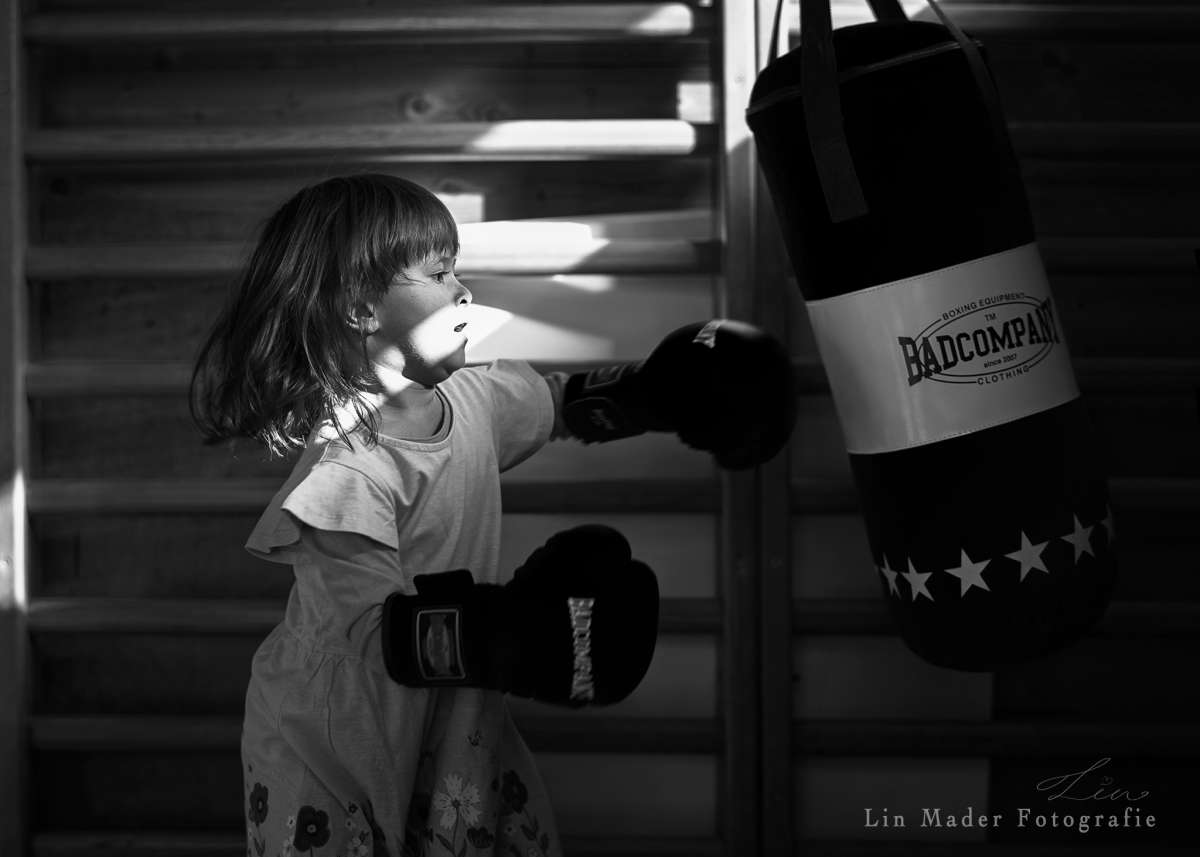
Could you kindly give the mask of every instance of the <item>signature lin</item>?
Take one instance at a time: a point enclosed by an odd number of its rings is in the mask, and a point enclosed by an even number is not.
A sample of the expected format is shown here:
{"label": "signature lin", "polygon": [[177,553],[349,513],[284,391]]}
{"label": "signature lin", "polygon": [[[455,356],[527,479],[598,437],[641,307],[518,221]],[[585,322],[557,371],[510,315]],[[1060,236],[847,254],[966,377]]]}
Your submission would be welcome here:
{"label": "signature lin", "polygon": [[1102,800],[1136,802],[1149,796],[1149,790],[1144,790],[1135,795],[1126,789],[1114,787],[1114,779],[1107,775],[1095,774],[1111,762],[1111,757],[1105,757],[1098,760],[1083,770],[1047,778],[1039,782],[1036,787],[1039,792],[1051,792],[1046,799],[1051,801],[1060,799],[1078,801]]}

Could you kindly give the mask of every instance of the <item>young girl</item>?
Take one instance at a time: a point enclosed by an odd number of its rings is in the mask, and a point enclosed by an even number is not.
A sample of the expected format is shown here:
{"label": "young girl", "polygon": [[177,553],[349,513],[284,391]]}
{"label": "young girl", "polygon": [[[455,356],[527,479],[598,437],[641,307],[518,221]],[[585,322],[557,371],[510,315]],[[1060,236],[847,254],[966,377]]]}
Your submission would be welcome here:
{"label": "young girl", "polygon": [[[253,658],[242,740],[250,857],[310,852],[321,855],[557,855],[561,848],[543,785],[499,691],[469,687],[424,687],[390,678],[380,638],[384,603],[392,593],[414,594],[416,576],[466,569],[478,585],[503,583],[498,561],[501,515],[499,474],[533,454],[554,435],[601,443],[650,430],[676,431],[687,444],[712,452],[721,466],[748,467],[770,458],[785,444],[794,420],[793,380],[783,346],[746,324],[722,320],[690,325],[671,333],[645,361],[581,373],[540,375],[523,361],[499,360],[486,367],[464,367],[471,294],[455,275],[458,229],[436,196],[408,181],[380,174],[330,179],[300,191],[270,218],[238,284],[197,360],[191,398],[194,416],[209,440],[252,437],[274,452],[301,450],[297,464],[249,537],[247,548],[259,557],[293,566],[295,580],[282,622],[265,639]],[[421,656],[450,664],[449,633],[437,625],[421,645]],[[584,550],[561,561],[565,575],[588,559]],[[642,650],[632,665],[635,685],[651,656]]]}
{"label": "young girl", "polygon": [[554,855],[562,853],[546,792],[500,693],[468,687],[421,688],[398,685],[385,671],[379,639],[380,606],[393,591],[412,591],[413,574],[466,568],[477,582],[501,583],[498,560],[501,513],[499,473],[536,452],[551,436],[562,378],[540,376],[524,362],[500,360],[485,368],[463,368],[472,293],[456,278],[457,230],[450,213],[431,192],[402,179],[380,174],[333,178],[299,192],[269,219],[245,271],[197,360],[192,397],[194,417],[210,440],[251,436],[278,453],[302,449],[297,465],[248,538],[247,549],[266,560],[293,565],[295,578],[283,622],[270,633],[253,658],[242,740],[249,857],[310,852],[315,855],[493,854]]}

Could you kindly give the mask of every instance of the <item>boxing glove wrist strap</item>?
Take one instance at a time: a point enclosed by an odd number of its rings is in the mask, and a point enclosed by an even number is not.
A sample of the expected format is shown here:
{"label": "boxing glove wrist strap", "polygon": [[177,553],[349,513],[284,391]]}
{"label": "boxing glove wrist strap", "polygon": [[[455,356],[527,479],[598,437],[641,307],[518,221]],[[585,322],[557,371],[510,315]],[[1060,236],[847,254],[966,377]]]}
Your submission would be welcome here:
{"label": "boxing glove wrist strap", "polygon": [[585,442],[604,442],[633,436],[652,430],[668,428],[657,425],[648,409],[636,375],[643,365],[642,361],[602,367],[571,375],[564,388],[562,407],[563,421],[572,436]]}
{"label": "boxing glove wrist strap", "polygon": [[392,594],[385,602],[381,629],[385,666],[390,676],[399,683],[416,687],[463,686],[502,688],[506,682],[504,654],[516,647],[496,618],[507,614],[508,595],[501,586],[473,583],[468,571],[456,571],[418,577],[418,595]]}

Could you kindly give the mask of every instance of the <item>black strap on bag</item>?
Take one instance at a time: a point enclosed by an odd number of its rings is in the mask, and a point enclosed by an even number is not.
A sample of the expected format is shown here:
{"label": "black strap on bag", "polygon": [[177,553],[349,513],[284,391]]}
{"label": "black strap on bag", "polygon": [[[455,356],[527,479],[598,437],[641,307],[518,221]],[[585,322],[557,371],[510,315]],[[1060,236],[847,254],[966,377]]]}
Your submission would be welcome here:
{"label": "black strap on bag", "polygon": [[[801,24],[801,97],[812,156],[832,223],[843,222],[867,214],[868,210],[845,135],[833,41],[832,19],[829,0],[799,0]],[[978,48],[943,11],[935,0],[925,0],[962,49],[988,109],[997,143],[1007,144],[1007,128],[994,83]],[[908,20],[899,0],[867,0],[873,14],[879,22]],[[778,56],[782,15],[785,0],[778,0],[768,55],[772,60]]]}

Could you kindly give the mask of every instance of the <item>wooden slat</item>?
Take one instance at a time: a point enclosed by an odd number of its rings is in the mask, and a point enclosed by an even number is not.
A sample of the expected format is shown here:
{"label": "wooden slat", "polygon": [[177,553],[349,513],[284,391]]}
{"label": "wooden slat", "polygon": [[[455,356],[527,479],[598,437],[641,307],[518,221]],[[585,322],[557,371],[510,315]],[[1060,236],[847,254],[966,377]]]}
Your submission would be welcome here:
{"label": "wooden slat", "polygon": [[437,6],[430,4],[410,10],[341,9],[328,12],[297,10],[282,13],[254,12],[227,12],[208,14],[173,13],[33,14],[27,20],[23,31],[27,42],[50,45],[101,45],[160,44],[168,42],[267,40],[295,39],[395,41],[428,43],[440,39],[462,41],[621,40],[677,38],[702,35],[704,14],[683,3],[645,3],[613,4],[591,3],[572,5]]}
{"label": "wooden slat", "polygon": [[[172,831],[148,833],[112,831],[99,832],[43,833],[33,838],[32,857],[243,857],[246,850],[245,833],[212,833],[201,831]],[[565,836],[563,840],[565,852],[573,857],[720,857],[724,852],[718,840],[677,838],[641,838],[625,837],[601,839]]]}
{"label": "wooden slat", "polygon": [[[648,240],[622,238],[563,236],[547,247],[542,232],[532,226],[525,237],[508,231],[501,239],[486,240],[486,234],[473,246],[465,242],[458,269],[465,276],[492,273],[524,274],[601,273],[712,270],[719,244],[713,240],[677,237]],[[191,242],[149,244],[45,245],[29,247],[26,257],[26,273],[33,279],[61,279],[95,277],[222,276],[238,270],[250,248],[240,242]],[[1194,271],[1196,251],[1200,249],[1200,237],[1136,238],[1081,237],[1075,238],[1049,236],[1038,240],[1050,273]],[[542,243],[538,253],[530,252],[538,241]]]}
{"label": "wooden slat", "polygon": [[140,163],[186,160],[310,157],[347,159],[362,156],[445,161],[455,160],[574,159],[629,157],[674,157],[706,154],[710,148],[705,126],[675,119],[582,119],[578,120],[518,120],[494,122],[415,123],[345,126],[278,126],[176,129],[172,128],[91,128],[75,130],[35,129],[27,132],[24,145],[26,158],[39,163],[56,163],[133,161]]}
{"label": "wooden slat", "polygon": [[1152,723],[1031,721],[1027,722],[861,721],[802,721],[794,724],[794,751],[797,756],[846,756],[942,758],[1018,758],[1025,759],[1085,756],[1099,751],[1121,757],[1184,759],[1200,757],[1200,735],[1192,722],[1170,722]]}
{"label": "wooden slat", "polygon": [[[37,398],[126,395],[176,395],[186,393],[193,368],[185,363],[98,362],[100,363],[64,362],[31,363],[26,370],[25,382],[28,395]],[[1189,359],[1131,359],[1079,358],[1074,361],[1077,379],[1084,394],[1154,393],[1195,390],[1200,384],[1200,361]],[[803,395],[823,395],[829,392],[828,379],[820,360],[805,358],[794,362],[798,394]],[[552,363],[539,361],[533,365],[540,372],[565,371],[569,373],[588,370],[609,363],[594,361]]]}
{"label": "wooden slat", "polygon": [[1109,158],[1119,160],[1139,157],[1194,156],[1200,146],[1200,122],[1081,122],[1013,121],[1008,124],[1014,148],[1019,156],[1029,158],[1051,158],[1068,161],[1083,161]]}
{"label": "wooden slat", "polygon": [[[31,481],[27,494],[31,513],[210,512],[230,512],[260,510],[267,505],[281,483],[274,479],[219,480],[93,480],[43,479]],[[552,483],[518,483],[501,486],[506,513],[597,513],[609,511],[623,513],[712,513],[717,507],[717,484],[706,482],[657,480],[634,482]]]}
{"label": "wooden slat", "polygon": [[[615,119],[607,120],[525,120],[431,124],[416,123],[327,127],[140,128],[38,129],[28,131],[24,145],[26,158],[39,163],[148,162],[301,157],[342,158],[387,156],[393,160],[434,160],[581,159],[627,157],[673,157],[710,154],[712,145],[709,127],[676,119]],[[1010,121],[1010,135],[1018,156],[1076,161],[1143,156],[1192,155],[1200,145],[1200,123]]]}
{"label": "wooden slat", "polygon": [[[282,608],[275,601],[189,599],[38,598],[29,605],[29,629],[35,633],[167,633],[190,634],[263,633],[282,620]],[[1177,602],[1115,602],[1090,636],[1183,639],[1200,638],[1200,604]],[[792,603],[792,630],[799,635],[870,635],[895,633],[895,627],[881,599],[799,599]],[[715,599],[667,599],[661,602],[659,632],[671,634],[692,633],[721,634],[720,605]]]}
{"label": "wooden slat", "polygon": [[[1200,735],[1190,722],[1143,723],[1056,721],[939,721],[823,720],[794,722],[793,745],[795,756],[963,758],[1015,757],[1025,759],[1085,756],[1101,748],[1109,755],[1148,758],[1192,759],[1200,756]],[[240,717],[70,716],[34,717],[31,734],[33,748],[40,751],[84,751],[129,752],[220,749],[236,746],[242,725]],[[719,750],[722,730],[716,721],[696,718],[563,717],[518,718],[518,726],[533,750],[540,752],[629,753],[712,753]]]}
{"label": "wooden slat", "polygon": [[28,829],[28,775],[26,733],[29,698],[28,639],[25,615],[27,538],[23,473],[27,466],[27,433],[28,409],[22,386],[26,351],[23,253],[25,242],[25,188],[21,146],[23,67],[20,39],[21,3],[6,3],[0,16],[0,689],[0,813],[0,854],[26,854]]}
{"label": "wooden slat", "polygon": [[[237,747],[242,725],[241,717],[69,716],[43,716],[33,718],[31,734],[33,748],[42,751],[102,751],[106,752],[184,750],[213,750]],[[567,714],[560,717],[518,718],[518,726],[527,743],[540,752],[629,753],[713,753],[719,745],[721,728],[714,720],[692,718],[572,717]]]}
{"label": "wooden slat", "polygon": [[[1047,235],[1038,237],[1038,247],[1048,274],[1052,276],[1060,274],[1139,274],[1195,272],[1197,267],[1197,254],[1200,250],[1200,235],[1192,237],[1168,236],[1071,236]],[[794,274],[788,273],[787,280],[789,288],[798,289]]]}
{"label": "wooden slat", "polygon": [[[24,374],[28,396],[39,399],[61,397],[136,395],[181,395],[187,392],[193,367],[184,363],[137,363],[116,361],[104,363],[60,362],[30,364]],[[819,364],[812,361],[797,363],[798,387],[801,394],[817,394],[829,391],[824,371]],[[558,371],[573,373],[611,364],[612,361],[549,362],[536,361],[531,364],[536,371],[544,373]]]}
{"label": "wooden slat", "polygon": [[[1115,602],[1109,607],[1096,628],[1088,635],[1096,637],[1123,637],[1177,639],[1195,639],[1200,637],[1200,603],[1178,602]],[[797,635],[894,635],[897,629],[882,599],[800,599],[793,602],[793,628]]]}
{"label": "wooden slat", "polygon": [[[464,244],[457,271],[465,277],[482,274],[634,273],[641,272],[683,273],[712,270],[717,251],[715,242],[674,238],[655,240],[619,239],[577,237],[543,244],[536,250],[522,241]],[[231,242],[195,243],[184,244],[32,246],[27,253],[27,274],[34,279],[55,279],[101,277],[222,276],[238,271],[250,249],[244,244]]]}
{"label": "wooden slat", "polygon": [[[792,857],[795,834],[795,778],[792,743],[794,680],[792,658],[780,655],[792,649],[794,630],[791,625],[793,576],[791,487],[792,445],[758,470],[759,541],[758,640],[760,651],[760,703],[761,755],[759,779],[759,853],[764,857]],[[798,291],[775,286],[786,280],[790,269],[778,230],[769,225],[777,218],[753,147],[749,147],[751,176],[749,189],[753,234],[751,244],[752,260],[734,262],[737,266],[747,265],[754,297],[753,320],[786,344],[789,354],[797,350],[791,340],[792,302]],[[770,0],[754,0],[745,6],[754,10],[755,32],[754,70],[762,69],[771,61],[770,42],[776,4]],[[814,361],[794,362],[800,395],[829,390],[823,366]]]}
{"label": "wooden slat", "polygon": [[[729,855],[763,854],[764,838],[761,757],[766,747],[763,740],[761,609],[759,582],[762,576],[760,530],[762,508],[758,482],[754,472],[723,472],[721,476],[721,512],[718,541],[718,591],[723,607],[725,632],[719,653],[718,672],[720,712],[725,724],[722,773],[717,800],[722,812],[718,823]],[[719,3],[719,43],[714,43],[721,94],[717,113],[720,133],[718,169],[719,236],[723,244],[722,275],[714,284],[715,315],[754,320],[758,309],[757,292],[763,285],[759,269],[758,168],[752,139],[743,115],[757,71],[759,29],[758,16],[745,1]]]}
{"label": "wooden slat", "polygon": [[1047,271],[1052,275],[1059,273],[1142,273],[1184,271],[1192,272],[1196,271],[1196,254],[1200,247],[1200,235],[1188,237],[1168,236],[1050,236],[1039,236],[1038,243]]}
{"label": "wooden slat", "polygon": [[[349,9],[327,14],[301,10],[285,15],[235,13],[226,15],[170,14],[36,14],[29,17],[23,30],[27,41],[38,44],[135,44],[205,40],[352,39],[428,42],[442,37],[456,41],[659,39],[704,36],[709,24],[704,12],[680,3],[639,4],[584,4],[564,6],[503,6],[503,12],[493,6],[426,7],[419,12],[359,10]],[[981,38],[1017,35],[1091,37],[1106,36],[1193,38],[1200,29],[1200,14],[1187,4],[1063,5],[1027,3],[952,4],[950,11],[957,24]],[[834,24],[843,27],[873,19],[865,3],[834,3]],[[932,18],[925,3],[905,0],[904,7],[917,19]],[[794,10],[791,36],[799,37]]]}
{"label": "wooden slat", "polygon": [[1200,361],[1192,359],[1146,358],[1108,358],[1089,357],[1074,359],[1074,368],[1080,388],[1084,394],[1156,394],[1200,389]]}
{"label": "wooden slat", "polygon": [[[283,618],[283,606],[277,601],[199,599],[101,598],[36,598],[29,605],[29,629],[36,634],[59,633],[244,634],[256,634],[268,632]],[[660,602],[659,632],[667,634],[692,633],[717,634],[721,632],[719,603],[712,599],[667,599]]]}
{"label": "wooden slat", "polygon": [[[261,510],[279,487],[276,479],[219,480],[100,480],[38,479],[28,485],[28,509],[35,514],[66,513],[106,513],[152,511],[163,513],[196,512],[227,512]],[[553,484],[549,483],[511,484],[504,486],[505,511],[516,513],[560,512],[711,513],[719,506],[715,485],[701,482],[659,480],[635,482]],[[1189,479],[1121,479],[1110,480],[1115,505],[1127,508],[1149,509],[1200,510],[1200,481]],[[853,486],[840,480],[812,479],[791,483],[791,509],[794,514],[836,514],[857,512],[858,502]]]}
{"label": "wooden slat", "polygon": [[[82,395],[179,395],[187,393],[192,367],[185,363],[153,363],[113,362],[88,363],[65,362],[29,363],[25,375],[26,394],[34,398],[75,397]],[[530,361],[533,368],[539,373],[560,372],[575,373],[613,364],[609,361]],[[827,390],[827,384],[823,384],[824,371],[810,362],[798,367],[803,391],[815,393]]]}

